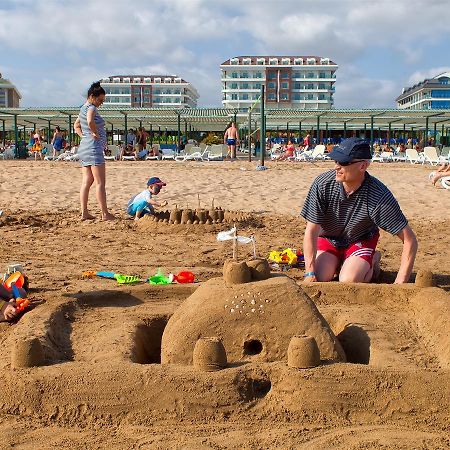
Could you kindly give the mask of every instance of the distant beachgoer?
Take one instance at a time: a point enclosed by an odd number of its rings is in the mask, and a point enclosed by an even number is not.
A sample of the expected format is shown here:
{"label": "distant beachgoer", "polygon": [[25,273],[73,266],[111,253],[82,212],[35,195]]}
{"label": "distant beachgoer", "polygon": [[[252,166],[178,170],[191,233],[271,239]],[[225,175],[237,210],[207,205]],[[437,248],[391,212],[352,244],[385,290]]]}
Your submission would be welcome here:
{"label": "distant beachgoer", "polygon": [[430,173],[430,178],[433,185],[435,185],[438,180],[445,177],[450,176],[450,163],[445,163],[435,172]]}
{"label": "distant beachgoer", "polygon": [[76,133],[82,138],[78,149],[78,153],[82,167],[82,181],[80,192],[81,216],[82,220],[92,219],[96,218],[90,214],[88,210],[88,200],[90,188],[95,180],[96,186],[96,193],[97,201],[101,209],[102,220],[112,220],[116,218],[108,211],[107,205],[105,180],[106,182],[106,177],[104,153],[104,149],[106,145],[106,136],[105,123],[103,119],[100,115],[97,108],[101,106],[105,98],[105,91],[101,86],[99,81],[92,84],[88,91],[86,103],[81,107],[79,115],[75,122],[74,127]]}
{"label": "distant beachgoer", "polygon": [[234,158],[236,157],[236,145],[239,145],[239,138],[238,131],[234,122],[231,122],[230,126],[229,126],[225,132],[224,137],[224,143],[228,145],[228,150],[227,157]]}
{"label": "distant beachgoer", "polygon": [[282,154],[276,159],[280,161],[286,160],[289,158],[293,158],[294,156],[295,148],[291,141],[288,141],[288,143]]}
{"label": "distant beachgoer", "polygon": [[308,149],[311,145],[311,143],[310,134],[307,134],[305,138],[303,140],[303,151],[309,150]]}
{"label": "distant beachgoer", "polygon": [[138,151],[141,151],[146,148],[146,146],[148,138],[148,134],[143,127],[140,127],[138,131],[137,140],[138,147]]}
{"label": "distant beachgoer", "polygon": [[55,129],[53,137],[51,143],[53,147],[53,159],[54,157],[55,159],[57,151],[59,153],[62,149],[63,148],[64,138],[59,126],[56,126]]}
{"label": "distant beachgoer", "polygon": [[34,143],[31,149],[31,152],[35,154],[34,155],[35,160],[36,160],[38,156],[41,160],[42,158],[42,139],[39,130],[36,129],[33,135]]}
{"label": "distant beachgoer", "polygon": [[129,129],[129,130],[126,137],[126,143],[127,145],[131,145],[134,149],[134,147],[136,144],[136,136],[133,129]]}
{"label": "distant beachgoer", "polygon": [[152,197],[158,195],[162,187],[167,185],[157,177],[151,177],[147,183],[147,188],[130,199],[127,205],[127,214],[134,217],[135,220],[139,220],[144,214],[154,214],[154,206],[162,207],[167,205],[167,201],[159,202],[153,199]]}
{"label": "distant beachgoer", "polygon": [[335,162],[335,168],[318,176],[313,183],[305,201],[301,214],[307,221],[304,239],[305,281],[331,281],[337,273],[341,282],[368,282],[377,277],[381,255],[376,249],[380,228],[398,237],[403,243],[400,267],[395,280],[396,284],[407,283],[411,274],[417,250],[417,240],[400,208],[398,203],[388,188],[376,178],[366,172],[372,158],[369,142],[356,138],[350,138],[341,142],[329,155]]}

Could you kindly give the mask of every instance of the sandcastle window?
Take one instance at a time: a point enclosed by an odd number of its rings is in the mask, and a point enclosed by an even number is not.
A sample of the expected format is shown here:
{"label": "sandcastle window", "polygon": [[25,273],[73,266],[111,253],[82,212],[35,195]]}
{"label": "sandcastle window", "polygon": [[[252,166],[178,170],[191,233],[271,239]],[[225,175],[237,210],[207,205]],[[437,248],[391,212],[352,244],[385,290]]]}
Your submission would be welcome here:
{"label": "sandcastle window", "polygon": [[257,340],[250,340],[244,342],[244,354],[247,355],[255,355],[260,354],[263,348],[261,341]]}

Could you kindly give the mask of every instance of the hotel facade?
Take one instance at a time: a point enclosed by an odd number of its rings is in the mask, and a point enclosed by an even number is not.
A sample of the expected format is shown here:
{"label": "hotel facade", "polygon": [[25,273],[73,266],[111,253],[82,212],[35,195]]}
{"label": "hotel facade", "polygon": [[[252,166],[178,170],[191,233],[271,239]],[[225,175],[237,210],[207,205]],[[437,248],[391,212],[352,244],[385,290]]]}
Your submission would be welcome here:
{"label": "hotel facade", "polygon": [[333,105],[334,84],[336,80],[336,71],[339,66],[328,58],[313,56],[238,56],[221,63],[222,103],[225,108],[232,108],[242,113],[247,111],[260,97],[261,85],[265,84],[265,101],[268,108],[323,109],[331,109]]}
{"label": "hotel facade", "polygon": [[398,109],[450,109],[450,72],[445,72],[430,79],[426,79],[412,87],[404,88],[401,95],[396,100]]}
{"label": "hotel facade", "polygon": [[2,75],[0,73],[0,107],[7,107],[16,108],[20,107],[21,94],[15,86],[9,80],[2,78]]}
{"label": "hotel facade", "polygon": [[173,108],[196,108],[199,96],[198,92],[192,84],[177,76],[169,75],[116,75],[102,79],[100,82],[106,93],[104,104],[110,106],[124,106],[146,108],[158,107]]}

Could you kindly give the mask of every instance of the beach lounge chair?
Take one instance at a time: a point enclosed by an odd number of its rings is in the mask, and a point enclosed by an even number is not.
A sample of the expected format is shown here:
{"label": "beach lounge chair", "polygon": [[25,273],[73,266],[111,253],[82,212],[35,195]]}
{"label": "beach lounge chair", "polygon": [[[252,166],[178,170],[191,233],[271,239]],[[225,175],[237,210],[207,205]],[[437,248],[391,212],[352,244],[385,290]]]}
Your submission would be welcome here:
{"label": "beach lounge chair", "polygon": [[156,148],[158,152],[157,153],[159,154],[155,156],[151,155],[147,155],[145,158],[145,160],[158,160],[162,158],[159,156],[161,151],[160,146],[160,144],[154,144],[150,147],[155,148]]}
{"label": "beach lounge chair", "polygon": [[434,147],[428,146],[424,148],[423,154],[423,158],[422,165],[426,162],[431,164],[432,165],[437,165],[440,161],[438,153],[436,148]]}
{"label": "beach lounge chair", "polygon": [[439,156],[439,162],[441,163],[445,163],[450,162],[450,147],[443,147]]}
{"label": "beach lounge chair", "polygon": [[105,156],[105,160],[117,160],[120,154],[120,150],[119,146],[115,145],[107,145],[109,152],[110,150],[111,155]]}
{"label": "beach lounge chair", "polygon": [[441,179],[441,183],[442,185],[445,189],[450,190],[450,176],[446,177],[444,177]]}
{"label": "beach lounge chair", "polygon": [[213,144],[210,149],[206,157],[207,161],[222,161],[223,159],[223,148],[222,144]]}
{"label": "beach lounge chair", "polygon": [[187,144],[183,153],[178,156],[175,157],[175,160],[181,162],[187,161],[191,160],[202,159],[201,154],[202,156],[202,153],[199,147],[188,144]]}
{"label": "beach lounge chair", "polygon": [[325,145],[319,144],[312,150],[306,150],[301,153],[296,159],[298,161],[316,161],[321,160],[330,159],[328,155],[325,155]]}
{"label": "beach lounge chair", "polygon": [[406,162],[407,160],[406,153],[402,152],[399,152],[393,155],[393,161],[396,162]]}
{"label": "beach lounge chair", "polygon": [[176,151],[174,149],[170,149],[164,148],[162,149],[161,150],[161,159],[164,160],[175,160],[176,155]]}
{"label": "beach lounge chair", "polygon": [[417,150],[413,149],[406,149],[406,159],[412,164],[422,163],[423,161],[423,156],[418,154]]}
{"label": "beach lounge chair", "polygon": [[4,149],[3,153],[0,153],[0,158],[5,159],[14,159],[14,150],[12,147],[8,147]]}
{"label": "beach lounge chair", "polygon": [[372,161],[383,162],[392,162],[394,161],[392,152],[389,152],[385,151],[375,155],[374,156],[372,159]]}

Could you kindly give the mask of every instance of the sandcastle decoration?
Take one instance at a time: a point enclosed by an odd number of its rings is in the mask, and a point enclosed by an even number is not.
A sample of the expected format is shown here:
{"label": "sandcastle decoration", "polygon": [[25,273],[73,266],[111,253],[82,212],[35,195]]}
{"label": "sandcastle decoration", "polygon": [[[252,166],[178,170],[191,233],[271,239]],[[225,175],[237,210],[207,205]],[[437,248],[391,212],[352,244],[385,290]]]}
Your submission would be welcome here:
{"label": "sandcastle decoration", "polygon": [[268,261],[262,258],[258,258],[253,260],[240,262],[232,260],[226,260],[223,267],[223,278],[226,284],[239,284],[248,283],[252,281],[259,281],[267,279],[270,277],[270,267]]}
{"label": "sandcastle decoration", "polygon": [[315,339],[311,336],[297,336],[292,337],[288,347],[287,358],[288,356],[288,366],[294,368],[302,369],[315,367],[320,364],[320,352]]}
{"label": "sandcastle decoration", "polygon": [[45,364],[45,358],[43,348],[39,339],[37,338],[30,338],[32,339],[18,340],[15,345],[11,354],[11,366],[14,368],[27,368],[37,366],[41,366]]}
{"label": "sandcastle decoration", "polygon": [[433,274],[431,271],[427,270],[418,270],[416,276],[415,281],[415,285],[418,287],[431,287],[435,286],[435,284],[433,278]]}
{"label": "sandcastle decoration", "polygon": [[[246,360],[270,362],[287,360],[288,347],[292,336],[305,335],[313,337],[317,343],[321,360],[346,361],[345,353],[329,326],[312,301],[295,281],[287,277],[279,276],[260,281],[241,284],[228,283],[222,278],[211,279],[199,286],[195,292],[182,303],[169,320],[163,333],[161,347],[161,363],[189,365],[193,363],[193,349],[199,337],[214,336],[219,337],[226,349],[228,362]],[[246,263],[233,263],[240,265],[245,269]]]}
{"label": "sandcastle decoration", "polygon": [[203,337],[198,339],[195,345],[193,353],[193,364],[196,369],[204,371],[217,371],[226,367],[227,363],[227,357],[225,349],[221,340],[216,337]]}

